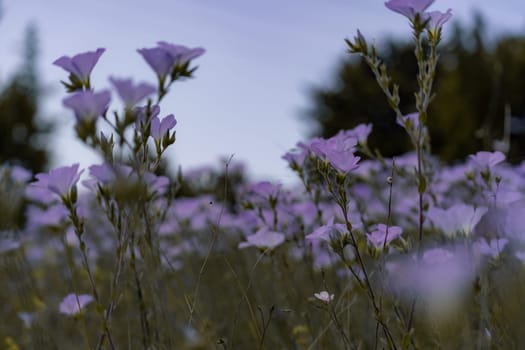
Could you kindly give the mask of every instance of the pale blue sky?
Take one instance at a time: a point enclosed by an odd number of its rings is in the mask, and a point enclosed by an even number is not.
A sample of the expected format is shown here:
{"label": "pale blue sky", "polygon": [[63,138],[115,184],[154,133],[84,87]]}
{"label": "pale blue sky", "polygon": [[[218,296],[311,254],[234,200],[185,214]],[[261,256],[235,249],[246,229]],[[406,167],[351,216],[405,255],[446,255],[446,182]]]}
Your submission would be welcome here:
{"label": "pale blue sky", "polygon": [[[178,120],[176,149],[168,155],[185,169],[201,164],[217,164],[220,155],[235,154],[235,159],[245,162],[252,175],[290,182],[294,177],[279,157],[300,140],[304,139],[309,129],[300,115],[310,104],[306,91],[308,86],[330,83],[337,63],[345,54],[344,38],[353,36],[358,27],[370,40],[388,35],[410,35],[409,26],[406,19],[385,9],[384,1],[330,0],[181,0],[159,1],[130,0],[82,1],[60,0],[3,0],[4,17],[0,22],[0,82],[19,61],[24,28],[31,20],[37,24],[41,41],[40,71],[48,93],[44,113],[54,118],[61,127],[53,142],[56,165],[65,165],[80,161],[84,167],[98,160],[72,137],[73,116],[61,107],[63,92],[59,80],[67,78],[65,72],[50,63],[63,54],[71,55],[101,47],[107,48],[93,74],[93,83],[97,89],[109,87],[107,77],[111,74],[120,77],[132,76],[137,80],[154,82],[154,75],[135,50],[144,47],[153,47],[158,40],[206,48],[207,53],[195,62],[200,66],[195,79],[175,85],[162,107],[162,115],[173,113]],[[493,32],[508,31],[523,32],[525,28],[525,3],[521,0],[437,0],[432,9],[445,10],[452,7],[455,17],[468,22],[475,7],[486,15]]]}

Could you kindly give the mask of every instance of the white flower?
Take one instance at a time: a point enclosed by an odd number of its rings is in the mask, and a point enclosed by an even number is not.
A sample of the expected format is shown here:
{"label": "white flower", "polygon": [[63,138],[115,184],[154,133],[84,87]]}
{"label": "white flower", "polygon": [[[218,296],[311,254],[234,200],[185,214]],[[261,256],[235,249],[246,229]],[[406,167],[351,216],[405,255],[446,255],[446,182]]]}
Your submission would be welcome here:
{"label": "white flower", "polygon": [[327,304],[334,299],[334,294],[330,294],[326,291],[322,291],[319,293],[314,293],[314,296],[321,301]]}

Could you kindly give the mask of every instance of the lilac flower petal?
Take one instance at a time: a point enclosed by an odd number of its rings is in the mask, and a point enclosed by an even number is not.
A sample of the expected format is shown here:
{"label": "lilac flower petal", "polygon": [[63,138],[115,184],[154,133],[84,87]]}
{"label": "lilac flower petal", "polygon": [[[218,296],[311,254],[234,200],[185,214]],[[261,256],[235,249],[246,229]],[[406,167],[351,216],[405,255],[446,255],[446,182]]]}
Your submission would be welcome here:
{"label": "lilac flower petal", "polygon": [[[141,130],[141,123],[145,125],[148,115],[147,116],[148,111],[148,107],[135,107],[133,110],[136,116],[136,128],[137,130]],[[160,114],[160,106],[156,105],[154,105],[149,108],[149,116],[151,120],[156,117]]]}
{"label": "lilac flower petal", "polygon": [[39,187],[28,185],[25,190],[25,197],[30,200],[39,203],[48,205],[58,201],[58,199],[53,192],[48,189],[44,187]]}
{"label": "lilac flower petal", "polygon": [[384,224],[378,224],[375,230],[368,234],[367,238],[370,244],[377,248],[382,248],[385,243],[386,238],[386,244],[388,244],[395,239],[401,236],[402,232],[402,228],[397,226],[388,226],[388,236],[387,233],[387,226]]}
{"label": "lilac flower petal", "polygon": [[152,173],[148,172],[143,176],[145,176],[145,180],[147,184],[148,192],[152,194],[162,195],[166,192],[169,186],[170,182],[169,178],[165,176],[158,176]]}
{"label": "lilac flower petal", "polygon": [[204,54],[205,50],[202,48],[195,48],[191,49],[185,46],[181,45],[177,45],[169,43],[162,41],[157,43],[159,47],[163,49],[171,55],[174,59],[174,65],[182,65]]}
{"label": "lilac flower petal", "polygon": [[355,150],[354,147],[357,145],[358,141],[355,134],[352,130],[348,130],[340,132],[334,136],[328,139],[324,139],[316,138],[310,142],[309,149],[314,155],[326,161],[330,162],[333,168],[345,174],[357,168],[360,157],[357,157],[353,154]]}
{"label": "lilac flower petal", "polygon": [[153,48],[146,48],[137,50],[143,57],[151,68],[152,68],[159,78],[163,78],[170,73],[172,68],[175,61],[174,57],[164,49],[159,47]]}
{"label": "lilac flower petal", "polygon": [[68,167],[62,167],[56,168],[47,173],[40,173],[35,176],[37,180],[29,185],[32,186],[45,189],[56,194],[61,197],[63,197],[67,195],[73,186],[75,186],[79,179],[83,171],[78,172],[79,165],[78,163]]}
{"label": "lilac flower petal", "polygon": [[508,239],[503,238],[499,239],[492,239],[489,244],[484,238],[474,243],[474,250],[478,251],[480,254],[490,256],[494,258],[500,255],[500,254],[508,243]]}
{"label": "lilac flower petal", "polygon": [[54,226],[61,226],[67,218],[69,214],[69,212],[65,206],[61,204],[53,205],[46,209],[42,209],[37,206],[30,206],[27,211],[28,223],[27,225],[29,229],[37,229],[41,227]]}
{"label": "lilac flower petal", "polygon": [[89,171],[90,175],[97,179],[99,181],[103,184],[106,184],[110,182],[115,180],[116,176],[114,170],[109,164],[105,163],[101,165],[93,165],[89,167]]}
{"label": "lilac flower petal", "polygon": [[334,236],[343,234],[347,233],[346,225],[338,223],[333,224],[333,216],[327,225],[324,225],[317,228],[310,234],[305,237],[308,240],[321,240],[330,241]]}
{"label": "lilac flower petal", "polygon": [[422,259],[426,264],[441,264],[446,262],[453,258],[453,253],[449,250],[441,248],[433,248],[424,252]]}
{"label": "lilac flower petal", "polygon": [[294,166],[302,167],[305,160],[307,156],[307,151],[303,149],[298,149],[300,150],[293,150],[289,152],[282,156],[282,159],[286,160],[289,164],[290,166]]}
{"label": "lilac flower petal", "polygon": [[315,155],[321,158],[325,159],[329,159],[331,154],[338,153],[353,153],[358,141],[353,134],[346,131],[342,131],[337,134],[329,139],[325,139],[317,138],[311,141],[309,148]]}
{"label": "lilac flower petal", "polygon": [[252,246],[259,248],[268,249],[273,249],[280,245],[284,242],[285,238],[284,234],[278,232],[270,231],[263,229],[252,235],[251,235],[246,238],[246,242],[239,243],[239,248],[241,249]]}
{"label": "lilac flower petal", "polygon": [[372,131],[372,124],[368,123],[370,124],[360,124],[354,128],[350,130],[347,131],[348,135],[349,135],[357,139],[358,143],[362,144],[366,142],[369,136]]}
{"label": "lilac flower petal", "polygon": [[82,309],[95,299],[90,295],[86,294],[74,295],[76,294],[69,294],[62,300],[59,306],[59,312],[68,315],[74,315],[80,313]]}
{"label": "lilac flower petal", "polygon": [[469,236],[483,216],[487,211],[487,208],[483,207],[476,207],[462,203],[458,203],[447,209],[442,209],[434,207],[431,207],[428,212],[428,217],[433,224],[448,236],[452,236],[459,232]]}
{"label": "lilac flower petal", "polygon": [[503,153],[498,151],[494,152],[479,151],[474,155],[469,156],[470,160],[480,169],[483,170],[487,169],[491,169],[500,163],[504,161],[506,157]]}
{"label": "lilac flower petal", "polygon": [[329,153],[328,157],[330,164],[337,170],[345,174],[359,167],[358,163],[361,158],[356,156],[352,153],[334,152],[330,154]]}
{"label": "lilac flower petal", "polygon": [[20,166],[18,166],[14,165],[14,166],[9,167],[10,175],[15,181],[19,182],[24,183],[28,181],[32,178],[32,173],[28,170]]}
{"label": "lilac flower petal", "polygon": [[387,263],[387,268],[390,282],[395,293],[403,298],[413,298],[414,293],[429,306],[430,317],[438,317],[447,316],[450,311],[455,309],[457,304],[469,289],[478,269],[474,264],[469,253],[458,246],[455,250],[440,248],[432,248],[425,251],[420,262],[415,255],[398,259]]}
{"label": "lilac flower petal", "polygon": [[261,181],[250,185],[250,191],[257,196],[265,200],[269,200],[271,198],[277,198],[278,195],[282,186],[281,184],[274,184],[268,181]]}
{"label": "lilac flower petal", "polygon": [[177,124],[175,117],[171,114],[162,119],[162,121],[157,117],[152,118],[151,122],[150,131],[152,137],[156,140],[161,140],[164,136],[172,128]]}
{"label": "lilac flower petal", "polygon": [[124,178],[128,178],[132,174],[133,170],[130,166],[121,164],[111,164],[105,163],[101,165],[93,165],[89,167],[89,171],[91,176],[95,178],[101,185],[108,185],[114,183],[117,179]]}
{"label": "lilac flower petal", "polygon": [[149,84],[145,83],[141,83],[137,85],[133,84],[132,79],[119,79],[111,77],[109,80],[116,89],[119,96],[124,103],[126,107],[130,108],[132,107],[146,97],[156,92],[156,88]]}
{"label": "lilac flower petal", "polygon": [[98,61],[101,55],[105,52],[105,48],[100,48],[95,51],[91,51],[79,54],[72,57],[67,56],[63,56],[54,61],[53,64],[59,66],[73,75],[83,82],[88,81],[92,70]]}
{"label": "lilac flower petal", "polygon": [[424,14],[423,18],[425,21],[428,20],[428,24],[427,25],[430,29],[432,31],[438,31],[452,16],[452,10],[448,8],[447,12],[443,13],[439,11],[435,11],[429,12]]}
{"label": "lilac flower petal", "polygon": [[173,114],[170,114],[162,119],[161,124],[161,133],[162,131],[166,132],[176,126],[177,122]]}
{"label": "lilac flower petal", "polygon": [[30,328],[35,318],[35,313],[25,312],[20,312],[19,311],[18,316],[23,322],[25,327]]}
{"label": "lilac flower petal", "polygon": [[435,1],[433,0],[390,0],[385,3],[386,7],[393,11],[401,14],[412,20],[415,18],[416,14],[422,15],[425,10]]}
{"label": "lilac flower petal", "polygon": [[95,93],[90,90],[75,92],[72,96],[66,97],[63,101],[64,106],[73,110],[77,121],[87,120],[93,120],[103,114],[107,109],[111,99],[111,95],[109,91],[105,90]]}

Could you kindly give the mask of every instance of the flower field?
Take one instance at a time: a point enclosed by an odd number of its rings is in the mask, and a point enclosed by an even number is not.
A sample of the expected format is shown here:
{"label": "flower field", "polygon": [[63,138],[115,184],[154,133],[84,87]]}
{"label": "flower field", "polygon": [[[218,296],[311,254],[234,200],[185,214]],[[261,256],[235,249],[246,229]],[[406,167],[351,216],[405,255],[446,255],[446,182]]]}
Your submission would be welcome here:
{"label": "flower field", "polygon": [[[160,109],[173,84],[197,75],[194,63],[206,50],[161,42],[154,47],[137,50],[154,72],[156,84],[134,82],[131,78],[108,77],[111,89],[91,86],[90,75],[105,52],[103,48],[57,59],[53,64],[66,71],[64,106],[74,114],[76,135],[86,146],[96,151],[104,161],[82,170],[78,163],[35,175],[18,166],[3,165],[0,171],[0,301],[0,344],[7,349],[457,349],[510,349],[523,347],[525,276],[525,163],[509,165],[504,152],[496,150],[480,151],[453,165],[445,165],[432,155],[426,121],[435,76],[443,27],[453,12],[427,11],[434,0],[389,0],[385,7],[407,18],[412,28],[418,68],[415,111],[400,111],[398,89],[374,47],[361,32],[346,41],[350,54],[358,55],[369,65],[397,120],[411,138],[413,152],[387,159],[366,143],[374,126],[363,124],[327,139],[316,138],[300,142],[282,157],[297,176],[297,185],[285,186],[275,181],[243,182],[243,166],[230,157],[217,165],[171,175],[165,171],[165,150],[176,145],[177,119]],[[119,111],[110,106],[116,99],[122,103]]]}

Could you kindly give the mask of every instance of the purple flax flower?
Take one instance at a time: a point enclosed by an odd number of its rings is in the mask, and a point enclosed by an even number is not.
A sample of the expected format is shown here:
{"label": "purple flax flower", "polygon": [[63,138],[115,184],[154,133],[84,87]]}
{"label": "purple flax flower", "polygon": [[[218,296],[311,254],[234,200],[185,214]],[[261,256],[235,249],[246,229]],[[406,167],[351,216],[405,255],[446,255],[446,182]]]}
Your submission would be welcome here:
{"label": "purple flax flower", "polygon": [[241,242],[238,247],[241,249],[252,246],[263,249],[273,249],[280,245],[284,242],[285,238],[284,234],[278,232],[272,231],[265,229],[261,229],[256,233],[252,235],[247,236],[246,242]]}
{"label": "purple flax flower", "polygon": [[74,315],[80,313],[83,308],[95,299],[90,295],[86,294],[74,295],[76,294],[69,294],[62,300],[59,306],[59,312],[68,315]]}
{"label": "purple flax flower", "polygon": [[332,166],[341,173],[345,174],[359,167],[358,163],[361,158],[356,156],[352,153],[338,152],[334,152],[330,154],[328,158]]}
{"label": "purple flax flower", "polygon": [[315,204],[309,201],[304,202],[296,203],[291,206],[291,210],[307,227],[313,224],[317,218],[317,208]]}
{"label": "purple flax flower", "polygon": [[192,60],[204,54],[205,50],[199,47],[191,49],[182,45],[177,45],[169,43],[162,41],[157,43],[159,47],[163,49],[169,53],[174,59],[174,66],[183,65]]}
{"label": "purple flax flower", "polygon": [[[181,198],[176,201],[172,204],[174,215],[177,219],[182,220],[190,220],[192,216],[198,215],[198,212],[204,211],[206,204],[200,196],[195,198]],[[206,201],[209,203],[209,200]]]}
{"label": "purple flax flower", "polygon": [[304,162],[307,156],[307,150],[302,149],[298,149],[298,150],[295,149],[288,152],[282,156],[282,159],[286,160],[291,168],[294,169],[295,167],[300,168],[302,168]]}
{"label": "purple flax flower", "polygon": [[169,178],[165,176],[158,176],[150,172],[146,172],[144,175],[145,182],[147,186],[148,193],[155,195],[161,195],[167,192],[170,182]]}
{"label": "purple flax flower", "polygon": [[328,139],[316,139],[311,142],[310,147],[311,152],[317,156],[327,161],[337,170],[345,174],[350,171],[357,168],[360,157],[358,157],[353,154],[354,148],[358,142],[354,135],[348,132],[342,131]]}
{"label": "purple flax flower", "polygon": [[342,153],[353,152],[356,145],[357,141],[354,137],[349,135],[343,131],[342,131],[334,136],[328,139],[314,139],[310,144],[310,150],[317,156],[321,158],[328,159],[331,154],[340,152]]}
{"label": "purple flax flower", "polygon": [[480,254],[485,255],[491,256],[493,258],[497,258],[503,250],[508,243],[508,239],[503,238],[499,239],[492,239],[489,244],[484,238],[474,243],[474,250],[478,251]]}
{"label": "purple flax flower", "polygon": [[394,290],[401,297],[412,298],[413,292],[428,305],[429,316],[437,319],[449,316],[449,312],[454,310],[471,285],[476,273],[477,266],[472,262],[470,254],[460,247],[453,250],[441,248],[432,248],[425,251],[419,261],[415,255],[387,263],[391,283]]}
{"label": "purple flax flower", "polygon": [[5,165],[0,168],[0,173],[2,177],[8,175],[9,175],[10,179],[14,180],[16,182],[21,183],[25,183],[29,181],[32,177],[32,173],[28,170],[22,167],[15,165],[7,166],[9,165]]}
{"label": "purple flax flower", "polygon": [[468,156],[480,170],[491,169],[498,164],[504,161],[506,157],[503,153],[498,151],[492,152],[481,151],[473,155]]}
{"label": "purple flax flower", "polygon": [[83,185],[93,191],[97,191],[97,184],[104,187],[114,185],[118,181],[124,181],[128,179],[134,171],[130,166],[118,164],[113,165],[105,163],[101,165],[93,165],[89,167],[89,173],[95,179],[89,179],[82,182]]}
{"label": "purple flax flower", "polygon": [[89,90],[77,92],[71,96],[63,99],[63,104],[64,106],[73,110],[77,121],[92,121],[105,112],[111,100],[111,95],[109,91],[105,90],[97,93],[96,93]]}
{"label": "purple flax flower", "polygon": [[69,211],[64,205],[60,204],[56,204],[44,209],[38,206],[29,206],[27,210],[27,216],[28,220],[27,225],[27,229],[30,231],[40,231],[42,227],[61,227],[68,219]]}
{"label": "purple flax flower", "polygon": [[466,204],[460,203],[454,205],[447,209],[442,209],[434,207],[431,207],[428,212],[428,217],[433,224],[448,236],[451,237],[457,233],[461,233],[465,235],[470,235],[483,216],[487,212],[487,208],[483,207],[476,207]]}
{"label": "purple flax flower", "polygon": [[273,184],[268,181],[263,181],[252,184],[250,187],[250,191],[255,195],[265,200],[268,200],[277,198],[281,189],[282,185],[280,184]]}
{"label": "purple flax flower", "polygon": [[151,121],[150,133],[153,138],[160,141],[177,123],[177,122],[174,116],[171,114],[162,119],[162,121],[157,117],[152,118]]}
{"label": "purple flax flower", "polygon": [[[134,115],[135,113],[137,117],[136,122],[136,129],[138,130],[142,130],[141,122],[144,126],[148,117],[147,112],[148,114],[148,107],[136,107],[133,109]],[[150,107],[149,112],[150,116],[149,114],[150,119],[152,119],[156,117],[160,114],[160,108],[158,105],[154,105]]]}
{"label": "purple flax flower", "polygon": [[[405,115],[399,119],[397,121],[398,125],[402,126],[409,134],[410,135],[414,135],[415,139],[419,138],[418,134],[419,130],[419,113],[415,112],[417,113],[412,113]],[[423,128],[423,132],[425,132],[424,130]]]}
{"label": "purple flax flower", "polygon": [[[317,270],[321,270],[326,269],[333,266],[335,262],[332,252],[327,249],[320,244],[320,242],[312,242],[313,267]],[[347,260],[351,261],[353,260],[351,257]]]}
{"label": "purple flax flower", "polygon": [[335,225],[333,222],[335,217],[331,217],[326,225],[321,226],[317,228],[310,234],[305,237],[308,240],[322,240],[329,241],[336,236],[341,235],[347,234],[347,229],[345,224],[336,223]]}
{"label": "purple flax flower", "polygon": [[41,173],[36,175],[37,181],[31,183],[27,191],[31,192],[31,188],[44,189],[48,190],[51,193],[57,194],[61,198],[67,196],[78,181],[83,171],[78,172],[79,165],[78,163],[71,166],[61,167],[54,169],[47,173]]}
{"label": "purple flax flower", "polygon": [[387,226],[384,224],[378,224],[374,231],[373,231],[367,235],[367,239],[369,243],[375,247],[375,248],[382,249],[385,242],[385,240],[387,245],[393,240],[401,236],[402,232],[402,228],[397,226],[388,226],[388,236],[387,233]]}
{"label": "purple flax flower", "polygon": [[439,11],[434,11],[426,13],[425,13],[423,17],[424,21],[428,21],[427,26],[431,32],[437,33],[441,28],[452,16],[452,10],[448,8],[447,12],[443,13]]}
{"label": "purple flax flower", "polygon": [[174,67],[185,65],[191,60],[198,57],[204,53],[204,49],[198,48],[191,49],[181,45],[176,45],[164,42],[158,42],[158,46],[154,48],[149,48],[139,49],[138,51],[154,71],[161,80],[164,80],[167,75],[171,73]]}
{"label": "purple flax flower", "polygon": [[134,85],[131,79],[119,79],[112,77],[109,80],[116,89],[119,96],[122,100],[127,108],[130,108],[146,97],[150,95],[156,91],[155,87],[149,84],[145,83],[139,83],[138,85]]}
{"label": "purple flax flower", "polygon": [[[300,142],[296,144],[297,147],[288,152],[282,156],[282,159],[286,160],[289,164],[292,169],[295,167],[302,168],[304,162],[310,150],[310,145]],[[311,141],[318,140],[318,138]]]}
{"label": "purple flax flower", "polygon": [[366,144],[367,140],[369,136],[372,131],[372,124],[368,123],[370,124],[360,124],[354,128],[346,131],[346,135],[353,137],[357,140],[359,144]]}
{"label": "purple flax flower", "polygon": [[100,48],[95,51],[91,51],[83,53],[78,54],[72,57],[67,56],[63,56],[54,61],[53,64],[58,66],[69,72],[73,77],[77,79],[81,82],[87,84],[92,70],[98,61],[100,57],[105,50],[104,48]]}
{"label": "purple flax flower", "polygon": [[386,7],[395,12],[402,14],[408,18],[413,21],[418,13],[421,17],[424,12],[435,0],[390,0],[385,3]]}
{"label": "purple flax flower", "polygon": [[166,50],[159,47],[153,48],[145,48],[137,50],[143,57],[148,64],[154,71],[160,79],[164,79],[171,71],[174,61],[173,57],[169,54]]}
{"label": "purple flax flower", "polygon": [[[509,205],[505,208],[497,208],[490,211],[490,219],[489,225],[486,225],[488,230],[496,231],[497,230],[505,234],[505,236],[519,239],[521,242],[525,242],[525,200],[522,199],[521,201],[517,201]],[[500,196],[498,190],[498,201],[500,201]]]}
{"label": "purple flax flower", "polygon": [[[223,220],[221,220],[221,224],[223,227],[234,228],[241,232],[246,236],[253,232],[259,225],[259,219],[257,215],[254,211],[241,211],[241,213],[237,215],[230,214],[226,216],[223,216]],[[224,232],[231,232],[231,230],[228,230]]]}
{"label": "purple flax flower", "polygon": [[424,252],[423,256],[423,262],[429,265],[440,264],[442,264],[450,260],[454,257],[454,255],[450,250],[441,248],[433,248]]}

